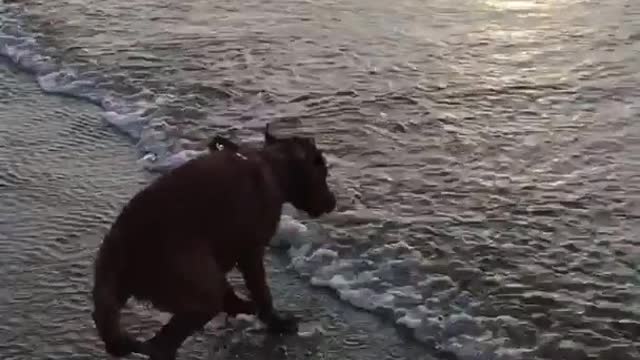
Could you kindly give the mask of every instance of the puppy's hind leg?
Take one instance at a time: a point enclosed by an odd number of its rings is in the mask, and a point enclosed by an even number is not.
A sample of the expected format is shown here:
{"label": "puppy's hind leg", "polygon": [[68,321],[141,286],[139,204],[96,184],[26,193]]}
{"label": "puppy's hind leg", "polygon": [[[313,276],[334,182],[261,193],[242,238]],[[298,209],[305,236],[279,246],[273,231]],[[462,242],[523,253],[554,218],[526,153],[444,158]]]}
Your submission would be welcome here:
{"label": "puppy's hind leg", "polygon": [[177,355],[177,351],[185,340],[194,333],[202,328],[213,316],[205,312],[194,312],[192,313],[186,312],[174,314],[167,324],[166,323],[154,337],[147,341],[142,346],[142,352],[149,356],[149,360],[175,360]]}
{"label": "puppy's hind leg", "polygon": [[202,251],[194,251],[176,261],[175,274],[177,279],[175,285],[172,280],[167,283],[166,292],[172,292],[170,306],[173,316],[153,337],[142,345],[143,353],[149,356],[151,360],[174,360],[180,347],[187,338],[197,331],[203,328],[205,324],[222,311],[225,283],[224,275],[219,269],[212,257],[208,256]]}

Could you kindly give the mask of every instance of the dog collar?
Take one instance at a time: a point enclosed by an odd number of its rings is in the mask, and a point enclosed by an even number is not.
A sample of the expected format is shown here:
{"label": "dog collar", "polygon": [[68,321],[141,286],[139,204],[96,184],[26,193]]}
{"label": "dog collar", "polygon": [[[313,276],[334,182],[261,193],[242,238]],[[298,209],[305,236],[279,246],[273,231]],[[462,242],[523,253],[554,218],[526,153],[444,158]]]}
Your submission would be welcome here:
{"label": "dog collar", "polygon": [[[218,151],[222,151],[224,149],[224,145],[220,144],[216,144],[216,147]],[[243,155],[237,152],[236,151],[235,155],[244,160],[247,160],[247,158]]]}

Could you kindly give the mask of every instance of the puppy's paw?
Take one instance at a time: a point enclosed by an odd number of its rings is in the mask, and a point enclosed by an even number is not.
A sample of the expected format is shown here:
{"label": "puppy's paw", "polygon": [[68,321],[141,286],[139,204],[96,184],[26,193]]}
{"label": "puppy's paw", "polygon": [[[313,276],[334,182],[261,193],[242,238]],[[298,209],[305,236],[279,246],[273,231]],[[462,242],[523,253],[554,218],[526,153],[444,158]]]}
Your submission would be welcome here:
{"label": "puppy's paw", "polygon": [[297,333],[298,329],[298,324],[299,320],[291,314],[281,313],[276,313],[274,312],[269,318],[266,322],[267,330],[272,333],[279,334],[293,334]]}
{"label": "puppy's paw", "polygon": [[233,301],[229,301],[224,304],[224,310],[228,315],[233,317],[239,314],[244,314],[251,315],[256,314],[257,308],[253,302],[239,298],[235,298],[231,300]]}
{"label": "puppy's paw", "polygon": [[157,338],[153,338],[141,344],[140,353],[148,356],[149,360],[175,360],[177,355],[177,349],[170,349],[166,347],[159,343]]}

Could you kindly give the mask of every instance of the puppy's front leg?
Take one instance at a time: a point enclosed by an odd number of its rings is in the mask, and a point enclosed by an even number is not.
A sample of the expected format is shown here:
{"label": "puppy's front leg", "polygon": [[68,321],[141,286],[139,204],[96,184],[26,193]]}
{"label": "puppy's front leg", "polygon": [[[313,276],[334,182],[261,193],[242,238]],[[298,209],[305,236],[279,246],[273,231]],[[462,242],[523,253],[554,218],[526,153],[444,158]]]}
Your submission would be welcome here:
{"label": "puppy's front leg", "polygon": [[225,292],[223,304],[224,304],[224,311],[230,316],[235,316],[239,314],[256,314],[257,310],[255,305],[253,301],[246,300],[238,296],[235,291],[233,287],[225,280]]}
{"label": "puppy's front leg", "polygon": [[273,306],[271,293],[267,282],[263,259],[264,257],[264,248],[258,250],[254,250],[243,255],[238,263],[238,267],[242,275],[246,285],[257,308],[257,314],[259,319],[265,323],[270,331],[278,333],[293,333],[297,332],[297,320],[292,316],[285,316],[277,312]]}

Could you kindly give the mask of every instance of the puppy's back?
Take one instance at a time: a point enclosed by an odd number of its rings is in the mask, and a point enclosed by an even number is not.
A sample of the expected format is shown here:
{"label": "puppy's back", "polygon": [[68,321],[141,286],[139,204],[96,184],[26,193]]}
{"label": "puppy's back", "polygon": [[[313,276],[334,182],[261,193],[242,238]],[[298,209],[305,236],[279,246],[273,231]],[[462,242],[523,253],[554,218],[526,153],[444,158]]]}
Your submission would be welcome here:
{"label": "puppy's back", "polygon": [[218,151],[198,157],[159,177],[151,184],[136,194],[123,209],[114,225],[138,243],[156,242],[166,239],[178,237],[183,239],[201,236],[206,236],[208,232],[228,233],[242,227],[251,227],[254,220],[263,216],[262,212],[279,210],[272,206],[279,201],[277,188],[265,170],[257,153],[251,153],[248,158],[229,151]]}

